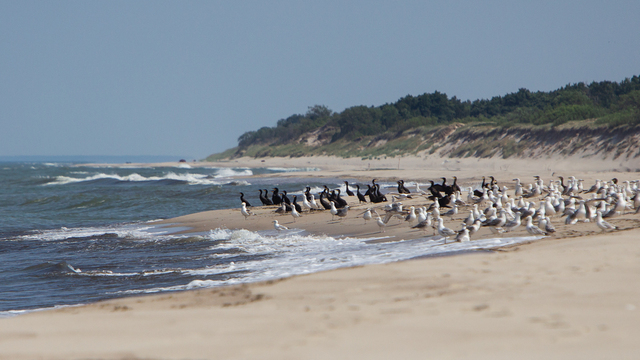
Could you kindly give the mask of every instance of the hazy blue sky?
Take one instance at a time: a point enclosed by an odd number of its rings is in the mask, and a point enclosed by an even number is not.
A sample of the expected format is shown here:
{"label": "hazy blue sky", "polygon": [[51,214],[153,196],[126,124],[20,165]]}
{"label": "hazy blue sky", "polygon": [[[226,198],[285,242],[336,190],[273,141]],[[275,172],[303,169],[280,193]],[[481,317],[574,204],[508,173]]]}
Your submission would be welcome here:
{"label": "hazy blue sky", "polygon": [[521,89],[549,91],[570,83],[608,80],[619,81],[640,73],[640,1],[343,1],[0,1],[0,155],[176,155],[198,159],[236,145],[238,136],[246,131],[275,125],[277,120],[306,111],[310,105],[323,104],[338,112],[355,105],[383,105],[409,94],[416,95],[437,90],[462,99],[491,98]]}

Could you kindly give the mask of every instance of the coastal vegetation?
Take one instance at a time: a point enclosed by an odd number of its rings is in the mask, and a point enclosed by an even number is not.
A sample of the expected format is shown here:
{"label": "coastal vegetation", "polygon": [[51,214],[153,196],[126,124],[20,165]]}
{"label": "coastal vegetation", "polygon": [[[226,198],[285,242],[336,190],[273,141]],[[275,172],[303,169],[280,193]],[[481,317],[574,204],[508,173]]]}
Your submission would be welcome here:
{"label": "coastal vegetation", "polygon": [[[596,153],[607,148],[608,136],[625,138],[640,133],[640,75],[619,82],[609,81],[569,84],[557,90],[546,92],[532,92],[523,88],[514,93],[487,99],[464,101],[437,91],[416,96],[408,95],[395,102],[377,106],[354,106],[337,113],[322,105],[310,106],[306,114],[295,114],[278,121],[276,126],[246,132],[238,138],[238,146],[219,154],[212,155],[205,160],[211,161],[246,156],[256,157],[328,155],[369,158],[410,154],[438,154],[456,157],[472,156],[480,157],[524,155],[535,146],[571,155],[587,145],[584,141],[563,141],[570,145],[559,150],[553,141],[572,136],[583,138],[584,134],[600,137],[591,140],[601,144],[601,148],[591,147]],[[617,153],[637,156],[633,142],[627,141],[629,147]]]}

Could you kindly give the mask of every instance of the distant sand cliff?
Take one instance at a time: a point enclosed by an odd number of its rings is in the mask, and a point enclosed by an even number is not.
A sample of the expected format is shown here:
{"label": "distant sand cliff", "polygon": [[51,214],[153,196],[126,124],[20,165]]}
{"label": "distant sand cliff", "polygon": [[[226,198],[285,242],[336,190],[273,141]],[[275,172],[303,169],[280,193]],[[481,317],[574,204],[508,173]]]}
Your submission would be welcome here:
{"label": "distant sand cliff", "polygon": [[[444,165],[452,170],[459,168],[454,164],[494,160],[498,166],[522,165],[522,159],[544,163],[562,164],[560,170],[566,167],[584,169],[626,171],[640,171],[640,126],[625,126],[612,127],[595,125],[595,121],[581,121],[555,126],[523,126],[503,127],[456,124],[426,129],[422,128],[410,130],[391,136],[387,135],[364,137],[349,141],[330,142],[332,129],[326,129],[306,134],[287,144],[265,144],[253,145],[243,148],[237,147],[209,157],[206,161],[241,162],[270,159],[269,163],[292,163],[290,159],[310,157],[328,157],[343,160],[352,165],[368,161],[368,166],[398,168],[400,162],[407,163],[407,158],[416,158]],[[306,165],[309,161],[298,161],[296,166]],[[281,157],[283,161],[272,160]]]}

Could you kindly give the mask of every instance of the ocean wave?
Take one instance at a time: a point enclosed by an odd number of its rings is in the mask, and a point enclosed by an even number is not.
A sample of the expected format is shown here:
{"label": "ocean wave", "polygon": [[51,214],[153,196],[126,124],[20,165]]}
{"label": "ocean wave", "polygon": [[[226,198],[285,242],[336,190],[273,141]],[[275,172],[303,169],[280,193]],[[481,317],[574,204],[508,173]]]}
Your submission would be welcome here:
{"label": "ocean wave", "polygon": [[218,168],[216,172],[215,178],[225,178],[232,177],[245,176],[249,176],[253,175],[253,171],[251,169],[247,168],[236,169],[232,168]]}
{"label": "ocean wave", "polygon": [[[190,173],[182,173],[180,174],[172,172],[167,173],[161,176],[150,176],[146,177],[136,173],[124,175],[101,173],[83,177],[58,176],[46,182],[42,185],[63,185],[75,183],[107,181],[126,182],[174,182],[185,183],[191,185],[251,185],[247,182],[242,180],[230,180],[220,181],[220,178],[227,178],[235,176],[240,176],[240,174],[247,174],[247,172],[240,172],[232,171],[230,172],[223,172],[223,175],[218,174],[214,176],[204,174]],[[248,176],[253,174],[248,169]]]}
{"label": "ocean wave", "polygon": [[22,270],[22,271],[30,274],[49,275],[71,273],[77,273],[82,272],[65,261],[57,262],[52,262],[48,261],[39,264],[30,266]]}
{"label": "ocean wave", "polygon": [[141,277],[157,276],[164,275],[168,274],[181,273],[181,269],[166,269],[152,270],[136,272],[125,272],[127,273],[114,272],[110,270],[93,270],[84,272],[80,269],[76,269],[75,274],[79,276],[96,277]]}
{"label": "ocean wave", "polygon": [[176,229],[166,229],[161,227],[148,224],[124,224],[118,225],[92,227],[86,227],[70,228],[62,227],[57,229],[41,230],[35,230],[19,236],[14,240],[23,241],[57,241],[73,239],[119,238],[123,239],[145,241],[157,241],[178,240],[191,237],[186,235],[176,236],[170,234]]}

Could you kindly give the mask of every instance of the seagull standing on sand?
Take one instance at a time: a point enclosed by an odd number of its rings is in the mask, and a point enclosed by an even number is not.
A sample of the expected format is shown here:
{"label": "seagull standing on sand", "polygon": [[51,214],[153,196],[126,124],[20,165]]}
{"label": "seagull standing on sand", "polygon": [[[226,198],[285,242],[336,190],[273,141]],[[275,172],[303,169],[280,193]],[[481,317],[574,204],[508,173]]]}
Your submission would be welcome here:
{"label": "seagull standing on sand", "polygon": [[380,229],[380,232],[385,232],[385,228],[387,223],[383,221],[379,214],[374,210],[375,215],[376,213],[377,218],[376,222]]}
{"label": "seagull standing on sand", "polygon": [[423,208],[419,208],[419,212],[417,214],[417,221],[420,222],[421,222],[427,219],[428,215],[427,209],[426,206],[421,207]]}
{"label": "seagull standing on sand", "polygon": [[278,222],[278,220],[273,220],[275,230],[277,230],[279,232],[283,230],[288,230],[289,228],[283,225],[280,225]]}
{"label": "seagull standing on sand", "polygon": [[602,219],[602,215],[601,211],[597,211],[596,220],[596,225],[604,231],[611,230],[617,230],[618,228],[612,224]]}
{"label": "seagull standing on sand", "polygon": [[430,227],[432,227],[432,216],[430,213],[426,213],[424,220],[421,220],[417,225],[413,226],[412,227],[412,228],[417,229],[421,229],[426,230]]}
{"label": "seagull standing on sand", "polygon": [[341,218],[343,218],[347,216],[348,211],[350,207],[351,206],[347,205],[346,206],[340,209],[337,209],[337,211],[336,215]]}
{"label": "seagull standing on sand", "polygon": [[540,219],[538,223],[538,227],[543,230],[548,234],[553,233],[556,231],[554,227],[551,223],[550,219],[547,215],[547,217],[543,218]]}
{"label": "seagull standing on sand", "polygon": [[464,228],[456,235],[456,241],[461,242],[466,242],[470,241],[469,231],[466,227],[462,227]]}
{"label": "seagull standing on sand", "polygon": [[302,209],[306,211],[310,211],[312,207],[311,203],[308,201],[306,196],[302,196]]}
{"label": "seagull standing on sand", "polygon": [[321,210],[322,208],[322,206],[317,203],[314,195],[312,194],[310,194],[310,196],[311,200],[309,202],[312,207],[313,208],[317,210]]}
{"label": "seagull standing on sand", "polygon": [[301,217],[300,213],[297,210],[295,206],[292,206],[291,214],[295,222],[297,218]]}
{"label": "seagull standing on sand", "polygon": [[287,213],[286,212],[286,204],[282,202],[280,207],[273,211],[276,213],[281,214]]}
{"label": "seagull standing on sand", "polygon": [[458,211],[458,206],[456,205],[454,205],[452,209],[448,211],[441,215],[447,216],[451,216],[457,215]]}
{"label": "seagull standing on sand", "polygon": [[567,216],[567,220],[566,218],[565,223],[567,225],[572,225],[576,224],[579,220],[583,220],[583,222],[587,222],[588,220],[586,210],[585,202],[584,200],[580,200],[576,210],[574,212]]}
{"label": "seagull standing on sand", "polygon": [[556,211],[554,205],[552,204],[552,200],[549,196],[545,201],[545,214],[552,216],[556,215]]}
{"label": "seagull standing on sand", "polygon": [[520,226],[521,224],[521,214],[519,211],[517,212],[514,220],[507,223],[504,226],[504,227],[508,233],[514,230]]}
{"label": "seagull standing on sand", "polygon": [[494,218],[488,219],[481,225],[486,226],[496,227],[499,228],[505,225],[506,221],[506,210],[502,209],[500,211],[500,215]]}
{"label": "seagull standing on sand", "polygon": [[366,224],[368,220],[372,220],[373,217],[372,216],[371,210],[369,207],[363,214],[363,218]]}
{"label": "seagull standing on sand", "polygon": [[551,221],[549,217],[546,217],[546,225],[544,229],[547,233],[554,233],[557,231],[551,222]]}
{"label": "seagull standing on sand", "polygon": [[480,219],[482,222],[481,215],[481,214],[479,210],[478,211],[478,206],[479,205],[475,204],[473,206],[473,215],[475,220],[476,220]]}
{"label": "seagull standing on sand", "polygon": [[415,211],[415,207],[411,205],[409,213],[405,218],[405,221],[409,222],[410,226],[414,220],[415,221],[417,217]]}
{"label": "seagull standing on sand", "polygon": [[[467,226],[468,231],[469,229],[469,234],[470,236],[475,234],[480,228],[481,227],[481,223],[480,219],[476,219],[472,225]],[[493,229],[492,227],[491,229]]]}
{"label": "seagull standing on sand", "polygon": [[446,244],[447,237],[457,235],[457,232],[449,228],[445,227],[444,227],[442,218],[438,218],[438,221],[437,230],[440,235],[444,237],[445,242]]}
{"label": "seagull standing on sand", "polygon": [[384,233],[385,232],[386,222],[385,224],[379,215],[378,214],[376,222],[380,229],[380,231]]}
{"label": "seagull standing on sand", "polygon": [[330,212],[332,215],[332,222],[335,218],[335,215],[337,215],[338,211],[335,205],[335,203],[336,202],[332,201],[330,203]]}
{"label": "seagull standing on sand", "polygon": [[618,198],[615,204],[615,205],[608,213],[604,214],[604,217],[612,217],[619,214],[624,214],[624,212],[626,208],[626,202],[625,195],[621,192],[619,192],[614,195]]}
{"label": "seagull standing on sand", "polygon": [[245,219],[245,220],[252,215],[254,215],[253,213],[249,211],[246,207],[247,206],[245,202],[242,202],[241,212]]}
{"label": "seagull standing on sand", "polygon": [[471,226],[475,221],[474,215],[473,214],[473,210],[469,210],[469,216],[464,220],[464,224],[468,226]]}
{"label": "seagull standing on sand", "polygon": [[592,187],[588,190],[584,192],[586,193],[594,193],[598,192],[598,191],[601,187],[601,182],[603,182],[599,179],[596,179],[595,182],[595,184],[591,186]]}
{"label": "seagull standing on sand", "polygon": [[440,208],[438,203],[437,201],[433,204],[435,205],[432,210],[432,214],[435,219],[439,219],[440,217]]}
{"label": "seagull standing on sand", "polygon": [[526,230],[532,235],[546,235],[546,232],[533,224],[531,216],[527,216],[526,221]]}

